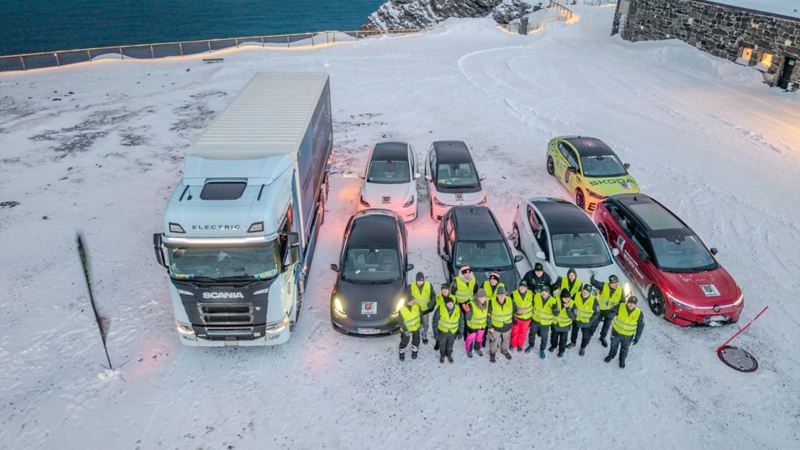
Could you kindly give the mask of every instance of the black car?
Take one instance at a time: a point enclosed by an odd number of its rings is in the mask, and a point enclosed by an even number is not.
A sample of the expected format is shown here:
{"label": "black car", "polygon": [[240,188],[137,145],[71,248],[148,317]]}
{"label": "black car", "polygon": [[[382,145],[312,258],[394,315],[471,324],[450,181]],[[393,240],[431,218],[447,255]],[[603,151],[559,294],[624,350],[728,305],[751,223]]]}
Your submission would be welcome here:
{"label": "black car", "polygon": [[331,321],[334,329],[346,334],[361,335],[376,335],[393,333],[399,329],[399,310],[403,303],[407,284],[407,272],[414,268],[407,260],[407,234],[403,220],[394,212],[383,209],[371,209],[353,214],[346,227],[339,264],[332,264],[330,268],[338,274],[331,298]]}
{"label": "black car", "polygon": [[489,208],[478,206],[457,206],[450,209],[443,217],[439,225],[438,236],[438,251],[443,263],[446,280],[451,283],[463,264],[468,264],[481,287],[491,272],[498,272],[507,289],[512,290],[516,288],[520,278],[515,264],[525,258],[521,255],[514,255],[498,222]]}

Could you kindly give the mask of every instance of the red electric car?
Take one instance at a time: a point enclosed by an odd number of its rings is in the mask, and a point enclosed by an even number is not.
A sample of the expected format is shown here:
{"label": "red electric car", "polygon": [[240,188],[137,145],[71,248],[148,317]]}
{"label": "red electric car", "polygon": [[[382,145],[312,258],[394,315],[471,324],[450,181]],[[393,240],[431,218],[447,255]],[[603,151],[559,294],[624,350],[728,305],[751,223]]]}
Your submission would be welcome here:
{"label": "red electric car", "polygon": [[716,249],[708,249],[694,232],[668,209],[653,199],[643,194],[623,194],[610,197],[599,203],[593,217],[611,247],[620,250],[619,258],[622,266],[647,299],[648,305],[653,313],[681,326],[717,323],[732,323],[738,321],[744,305],[742,291],[731,276],[715,259]]}

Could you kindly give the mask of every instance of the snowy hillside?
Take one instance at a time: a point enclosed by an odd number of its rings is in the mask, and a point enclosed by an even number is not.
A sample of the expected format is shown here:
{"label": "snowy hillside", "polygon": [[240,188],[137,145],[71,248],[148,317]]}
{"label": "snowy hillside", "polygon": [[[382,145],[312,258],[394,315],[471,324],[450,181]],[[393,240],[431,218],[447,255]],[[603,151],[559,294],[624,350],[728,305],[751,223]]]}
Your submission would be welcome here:
{"label": "snowy hillside", "polygon": [[[0,74],[0,379],[0,448],[86,449],[223,448],[457,448],[482,446],[512,448],[796,448],[800,439],[800,357],[797,352],[800,230],[797,190],[800,167],[800,97],[765,87],[757,71],[708,56],[678,41],[631,43],[608,37],[614,8],[577,7],[581,19],[575,25],[549,24],[544,31],[524,37],[499,32],[491,18],[451,20],[420,35],[375,39],[314,49],[246,49],[217,53],[225,62],[205,65],[201,57],[152,61],[104,61],[27,73]],[[334,275],[327,267],[336,259],[345,222],[356,209],[360,168],[370,144],[383,137],[407,138],[421,155],[436,139],[461,139],[471,144],[494,211],[507,231],[516,202],[531,195],[568,196],[545,171],[545,144],[558,134],[594,135],[615,147],[645,191],[678,213],[713,247],[746,294],[742,325],[767,304],[770,311],[736,342],[760,358],[759,372],[743,375],[722,365],[713,350],[739,327],[681,329],[644,311],[648,323],[624,370],[603,362],[604,350],[595,339],[582,359],[574,348],[561,359],[522,355],[490,365],[486,358],[467,359],[458,340],[454,364],[441,367],[428,346],[417,361],[397,361],[398,336],[359,340],[332,331],[328,310]],[[182,348],[175,331],[165,272],[154,261],[151,233],[160,232],[166,199],[181,175],[183,150],[258,70],[328,71],[331,76],[335,169],[329,209],[297,333],[281,348]],[[411,261],[438,282],[443,278],[423,187],[420,218],[409,225]],[[118,373],[107,374],[74,240],[78,230],[85,234],[97,303],[110,328],[107,348]]]}

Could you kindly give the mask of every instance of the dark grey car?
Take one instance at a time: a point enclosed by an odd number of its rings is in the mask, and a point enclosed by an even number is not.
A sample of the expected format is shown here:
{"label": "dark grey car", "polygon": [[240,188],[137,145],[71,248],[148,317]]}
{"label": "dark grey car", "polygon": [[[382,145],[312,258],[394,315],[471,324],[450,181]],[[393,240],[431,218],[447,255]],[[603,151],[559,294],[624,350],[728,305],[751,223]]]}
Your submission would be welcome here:
{"label": "dark grey car", "polygon": [[394,333],[399,327],[399,310],[403,303],[407,284],[407,273],[414,268],[407,260],[407,238],[405,226],[402,219],[392,211],[381,209],[372,209],[353,214],[346,227],[339,263],[330,266],[338,274],[331,298],[330,311],[333,328],[345,334],[362,335],[377,335]]}

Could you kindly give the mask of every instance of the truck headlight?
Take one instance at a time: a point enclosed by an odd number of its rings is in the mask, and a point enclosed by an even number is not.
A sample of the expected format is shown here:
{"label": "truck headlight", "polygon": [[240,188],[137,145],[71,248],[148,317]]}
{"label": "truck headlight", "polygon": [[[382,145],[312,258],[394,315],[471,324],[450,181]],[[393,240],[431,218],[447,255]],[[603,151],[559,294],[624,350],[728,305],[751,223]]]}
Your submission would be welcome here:
{"label": "truck headlight", "polygon": [[178,333],[182,335],[194,337],[195,333],[193,329],[190,325],[185,325],[181,323],[176,321],[175,323]]}
{"label": "truck headlight", "polygon": [[678,299],[674,297],[670,294],[666,295],[668,296],[669,300],[678,306],[684,309],[696,309],[696,307]]}
{"label": "truck headlight", "polygon": [[338,315],[342,317],[346,317],[347,316],[344,309],[343,304],[338,296],[334,297],[334,312]]}
{"label": "truck headlight", "polygon": [[289,325],[290,321],[288,311],[284,316],[281,322],[273,324],[268,324],[265,328],[265,333],[279,333],[285,330]]}

